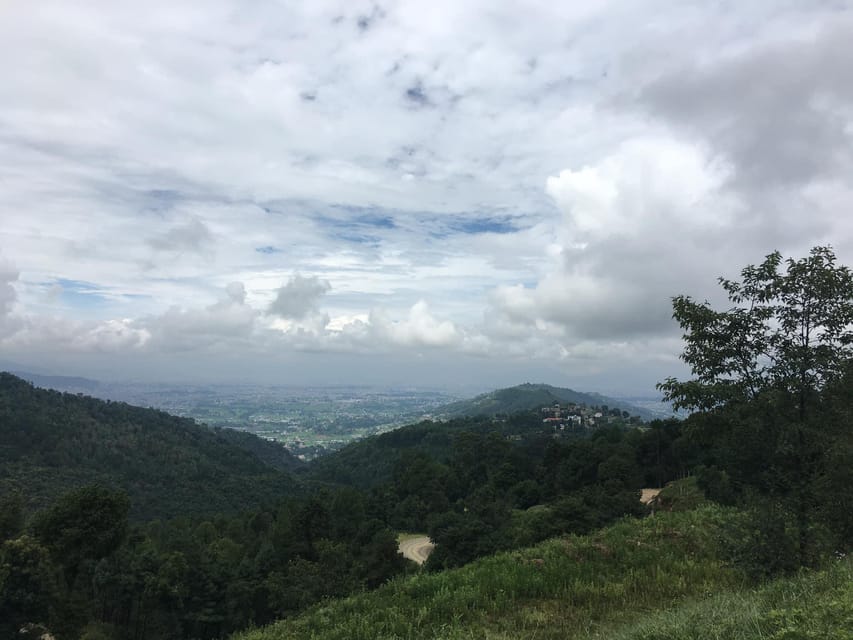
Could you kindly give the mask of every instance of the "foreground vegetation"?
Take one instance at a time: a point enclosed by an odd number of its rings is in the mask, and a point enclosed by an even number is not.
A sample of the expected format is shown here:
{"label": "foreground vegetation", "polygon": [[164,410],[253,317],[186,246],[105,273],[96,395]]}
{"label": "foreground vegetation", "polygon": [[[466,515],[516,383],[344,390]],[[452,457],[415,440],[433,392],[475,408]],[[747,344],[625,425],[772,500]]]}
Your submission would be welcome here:
{"label": "foreground vegetation", "polygon": [[[761,587],[751,587],[745,574],[724,560],[727,553],[726,530],[734,511],[707,505],[694,511],[660,514],[644,520],[629,519],[591,535],[557,538],[527,549],[504,553],[452,570],[397,579],[373,592],[327,603],[293,619],[235,637],[241,640],[284,640],[291,639],[356,640],[422,638],[562,638],[609,638],[655,640],[690,638],[843,638],[853,615],[853,563],[842,561],[825,571],[808,573]],[[791,634],[794,627],[803,635]]]}
{"label": "foreground vegetation", "polygon": [[699,600],[691,600],[656,613],[645,615],[636,622],[616,628],[606,635],[614,640],[853,640],[853,563],[849,558],[840,560],[823,571],[805,572],[793,578],[781,579],[754,588],[725,592]]}

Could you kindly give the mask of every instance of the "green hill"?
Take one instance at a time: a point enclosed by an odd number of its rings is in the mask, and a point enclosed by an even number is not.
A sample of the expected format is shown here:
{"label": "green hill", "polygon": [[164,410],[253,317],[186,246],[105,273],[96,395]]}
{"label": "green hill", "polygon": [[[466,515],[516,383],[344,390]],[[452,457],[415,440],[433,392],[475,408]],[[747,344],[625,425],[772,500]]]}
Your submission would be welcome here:
{"label": "green hill", "polygon": [[445,425],[427,422],[399,428],[395,430],[352,443],[337,451],[322,457],[312,462],[308,471],[308,477],[323,482],[327,482],[364,489],[371,488],[390,481],[394,467],[406,451],[426,453],[441,461],[446,461],[452,453],[454,421]]}
{"label": "green hill", "polygon": [[566,388],[555,387],[550,385],[525,383],[517,386],[501,389],[479,395],[471,399],[450,403],[435,410],[435,415],[458,416],[472,416],[516,413],[522,411],[535,410],[558,403],[563,405],[571,403],[592,407],[605,405],[610,408],[617,408],[647,420],[654,419],[654,415],[649,411],[612,398],[595,393],[585,393]]}
{"label": "green hill", "polygon": [[444,422],[432,422],[428,421],[406,426],[352,443],[335,452],[313,461],[307,469],[307,477],[323,482],[328,482],[363,489],[368,489],[390,481],[395,467],[405,455],[422,454],[441,464],[446,464],[459,453],[459,436],[464,433],[482,435],[495,434],[502,438],[510,434],[525,432],[525,441],[517,443],[517,449],[527,451],[533,447],[540,453],[545,443],[552,441],[551,433],[544,429],[538,416],[532,417],[517,415],[503,422],[497,423],[483,416],[454,418]]}
{"label": "green hill", "polygon": [[296,492],[298,484],[283,470],[299,464],[283,447],[244,433],[210,428],[155,410],[38,388],[11,374],[0,372],[0,490],[20,490],[30,510],[44,506],[69,489],[91,483],[124,489],[131,497],[131,516],[135,519],[163,518],[181,515],[235,512]]}
{"label": "green hill", "polygon": [[529,638],[550,639],[583,638],[637,640],[679,640],[685,638],[793,639],[806,638],[849,638],[853,613],[853,564],[848,559],[827,570],[760,586],[748,585],[743,575],[719,559],[717,540],[731,511],[712,506],[689,512],[665,513],[642,520],[628,519],[591,535],[559,538],[522,550],[499,554],[454,570],[397,579],[375,591],[322,604],[292,619],[235,636],[235,640],[283,640],[301,638],[320,640],[361,640],[439,638],[450,639],[475,638],[494,639]]}

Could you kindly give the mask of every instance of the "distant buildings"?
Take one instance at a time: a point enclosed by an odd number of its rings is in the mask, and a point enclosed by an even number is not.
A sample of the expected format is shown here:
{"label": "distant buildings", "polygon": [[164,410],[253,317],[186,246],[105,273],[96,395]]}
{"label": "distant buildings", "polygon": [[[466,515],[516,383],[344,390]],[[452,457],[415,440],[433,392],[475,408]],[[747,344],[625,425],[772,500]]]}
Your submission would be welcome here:
{"label": "distant buildings", "polygon": [[557,403],[553,405],[541,408],[542,420],[543,424],[554,426],[555,431],[578,427],[591,428],[597,425],[623,421],[623,415],[617,410],[609,410],[605,407],[589,407],[572,403],[564,405]]}

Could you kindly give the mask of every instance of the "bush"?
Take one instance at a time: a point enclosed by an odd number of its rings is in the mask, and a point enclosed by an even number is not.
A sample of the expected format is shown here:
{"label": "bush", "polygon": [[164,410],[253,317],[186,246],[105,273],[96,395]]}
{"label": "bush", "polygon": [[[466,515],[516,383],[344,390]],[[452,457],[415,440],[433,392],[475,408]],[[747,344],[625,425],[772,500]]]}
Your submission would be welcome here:
{"label": "bush", "polygon": [[722,542],[723,552],[727,559],[740,568],[753,579],[764,579],[769,577],[794,573],[800,566],[800,556],[798,546],[798,537],[793,515],[780,502],[753,502],[752,507],[731,517],[723,527]]}

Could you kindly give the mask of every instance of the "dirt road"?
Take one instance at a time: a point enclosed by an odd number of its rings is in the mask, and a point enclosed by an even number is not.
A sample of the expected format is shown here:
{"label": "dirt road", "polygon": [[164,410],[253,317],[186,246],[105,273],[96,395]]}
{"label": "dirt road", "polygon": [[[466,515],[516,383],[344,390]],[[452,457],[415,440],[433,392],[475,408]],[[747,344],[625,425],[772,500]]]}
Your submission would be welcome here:
{"label": "dirt road", "polygon": [[660,493],[661,489],[651,488],[643,488],[642,493],[641,502],[644,504],[650,504],[657,496]]}
{"label": "dirt road", "polygon": [[399,544],[399,552],[405,557],[419,564],[423,564],[433,549],[434,545],[427,536],[419,536],[402,540]]}

